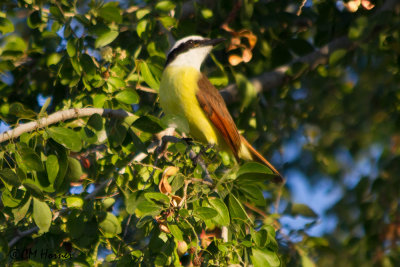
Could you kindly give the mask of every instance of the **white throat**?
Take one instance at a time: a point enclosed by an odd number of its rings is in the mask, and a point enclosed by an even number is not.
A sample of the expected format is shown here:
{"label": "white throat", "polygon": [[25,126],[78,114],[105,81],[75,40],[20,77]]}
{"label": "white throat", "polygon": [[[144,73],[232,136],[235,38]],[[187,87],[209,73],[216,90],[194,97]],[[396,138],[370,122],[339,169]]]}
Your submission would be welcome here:
{"label": "white throat", "polygon": [[[201,46],[193,47],[186,51],[183,51],[174,58],[169,62],[168,66],[179,66],[179,67],[183,66],[192,67],[200,71],[200,68],[203,62],[214,46],[211,45],[209,46]],[[197,35],[192,35],[181,39],[176,42],[173,46],[168,53],[168,57],[177,48],[182,45],[189,41],[199,41],[207,39]]]}
{"label": "white throat", "polygon": [[200,68],[203,62],[212,49],[212,46],[206,46],[204,47],[199,47],[193,48],[185,52],[180,54],[171,62],[170,62],[168,66],[180,66],[178,67],[185,66],[192,67],[200,71]]}

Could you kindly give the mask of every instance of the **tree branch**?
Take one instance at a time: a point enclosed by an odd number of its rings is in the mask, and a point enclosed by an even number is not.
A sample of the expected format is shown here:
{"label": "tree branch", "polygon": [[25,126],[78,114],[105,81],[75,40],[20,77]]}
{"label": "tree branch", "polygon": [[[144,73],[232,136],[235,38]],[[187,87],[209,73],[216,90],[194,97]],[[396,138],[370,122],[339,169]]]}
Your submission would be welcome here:
{"label": "tree branch", "polygon": [[9,248],[13,247],[18,241],[26,236],[27,236],[31,235],[35,233],[40,229],[36,226],[32,228],[25,231],[20,232],[20,231],[17,232],[17,236],[14,237],[8,244]]}
{"label": "tree branch", "polygon": [[78,109],[73,109],[58,111],[46,117],[40,119],[36,121],[33,121],[28,123],[22,124],[11,130],[5,132],[0,135],[0,143],[12,139],[19,137],[20,135],[24,133],[33,131],[37,129],[42,128],[61,121],[82,117],[86,117],[90,116],[94,114],[98,114],[104,117],[109,117],[124,118],[130,116],[134,116],[133,114],[123,110],[104,109],[98,108],[84,108]]}
{"label": "tree branch", "polygon": [[[279,67],[271,71],[263,73],[260,75],[251,79],[250,80],[257,93],[281,86],[291,80],[292,80],[298,77],[291,77],[285,72],[296,63],[301,63],[308,64],[307,72],[314,69],[318,66],[327,63],[331,54],[340,49],[345,49],[348,51],[355,49],[359,44],[359,43],[352,41],[346,36],[342,36],[332,41],[324,46],[313,52],[304,56],[295,59],[289,63]],[[237,86],[236,84],[232,84],[219,91],[227,104],[238,102],[240,98]],[[384,12],[393,9],[398,2],[395,0],[388,0],[375,12],[374,17]],[[377,32],[372,31],[374,35]],[[370,36],[365,39],[372,38]]]}
{"label": "tree branch", "polygon": [[[272,71],[266,72],[258,76],[251,79],[250,80],[257,93],[281,86],[285,83],[293,79],[293,78],[286,74],[287,70],[296,63],[301,63],[308,64],[308,71],[315,69],[318,66],[322,64],[326,64],[331,54],[340,49],[345,49],[349,51],[353,49],[358,45],[351,41],[345,36],[343,36],[334,40],[321,48],[307,55],[298,58],[289,63],[277,68]],[[232,84],[220,91],[220,92],[227,104],[233,103],[239,101],[240,99],[239,93],[236,84]]]}

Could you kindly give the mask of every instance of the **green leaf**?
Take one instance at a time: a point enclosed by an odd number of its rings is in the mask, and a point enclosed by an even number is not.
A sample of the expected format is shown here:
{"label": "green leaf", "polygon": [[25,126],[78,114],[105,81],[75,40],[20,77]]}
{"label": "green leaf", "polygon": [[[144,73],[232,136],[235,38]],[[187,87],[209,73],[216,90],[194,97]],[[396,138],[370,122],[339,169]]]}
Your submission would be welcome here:
{"label": "green leaf", "polygon": [[140,20],[137,25],[136,30],[137,33],[140,38],[142,38],[143,33],[145,32],[148,24],[148,21],[145,19],[141,20]]}
{"label": "green leaf", "polygon": [[231,219],[233,220],[237,219],[245,222],[247,221],[251,221],[241,204],[233,194],[230,194],[228,199],[229,205],[228,203]]}
{"label": "green leaf", "polygon": [[261,229],[258,231],[253,230],[255,229],[251,229],[251,234],[252,238],[255,243],[257,247],[263,248],[264,247],[268,244],[269,240],[269,232],[265,229]]}
{"label": "green leaf", "polygon": [[59,169],[56,179],[53,186],[54,188],[59,189],[62,184],[64,180],[64,178],[68,168],[68,162],[67,151],[65,147],[55,142],[55,141],[51,139],[48,141],[48,145],[52,150],[57,157],[58,161]]}
{"label": "green leaf", "polygon": [[151,201],[146,200],[139,202],[136,208],[135,213],[138,217],[150,216],[154,216],[153,217],[157,215],[161,212],[162,208],[162,205],[157,204]]}
{"label": "green leaf", "polygon": [[263,194],[263,193],[260,187],[255,185],[249,184],[240,184],[240,187],[239,185],[238,189],[245,194],[247,198],[249,198],[252,202],[258,206],[265,206],[266,204]]}
{"label": "green leaf", "polygon": [[176,4],[171,1],[160,1],[156,4],[155,9],[158,11],[167,12],[175,8]]}
{"label": "green leaf", "polygon": [[70,208],[82,208],[84,203],[82,198],[78,196],[70,196],[66,198],[67,207]]}
{"label": "green leaf", "polygon": [[161,122],[165,129],[166,128],[171,127],[176,129],[182,133],[189,133],[190,130],[188,121],[187,120],[184,116],[180,115],[166,114],[166,115],[162,117]]}
{"label": "green leaf", "polygon": [[237,175],[238,177],[244,174],[249,173],[254,173],[269,174],[273,174],[273,171],[266,166],[262,164],[254,162],[248,162],[243,165],[242,165],[237,173]]}
{"label": "green leaf", "polygon": [[99,16],[105,20],[111,22],[121,23],[122,21],[121,11],[120,8],[116,7],[113,2],[110,2],[103,6],[99,11]]}
{"label": "green leaf", "polygon": [[140,8],[140,9],[136,11],[136,16],[137,20],[141,20],[142,18],[151,12],[150,9],[146,8]]}
{"label": "green leaf", "polygon": [[69,182],[75,182],[79,180],[83,173],[81,164],[77,159],[70,157],[68,157],[68,167],[67,171],[65,175],[65,178],[67,178]]}
{"label": "green leaf", "polygon": [[161,202],[161,203],[169,205],[170,200],[169,197],[161,193],[155,192],[146,192],[144,195],[144,196],[147,200],[157,202]]}
{"label": "green leaf", "polygon": [[99,219],[100,223],[99,224],[100,229],[103,231],[105,237],[107,238],[111,238],[121,233],[122,229],[121,230],[121,225],[116,216],[108,211],[107,213],[103,212]]}
{"label": "green leaf", "polygon": [[71,56],[71,58],[75,56],[76,52],[76,48],[77,44],[76,39],[70,39],[69,41],[68,39],[66,50],[67,48],[67,52],[69,56],[70,58]]}
{"label": "green leaf", "polygon": [[223,226],[227,226],[230,224],[230,220],[229,211],[227,207],[223,201],[219,198],[209,198],[208,201],[211,206],[218,212],[217,216],[212,219],[216,224]]}
{"label": "green leaf", "polygon": [[139,98],[138,94],[133,90],[127,89],[120,92],[115,96],[117,100],[123,103],[128,104],[135,104],[139,103]]}
{"label": "green leaf", "polygon": [[87,123],[90,126],[96,131],[99,131],[103,129],[103,121],[102,117],[98,114],[97,113],[90,116],[90,117]]}
{"label": "green leaf", "polygon": [[4,183],[12,186],[17,187],[22,183],[16,173],[12,170],[8,168],[3,168],[5,169],[0,170],[0,177],[3,182]]}
{"label": "green leaf", "polygon": [[51,53],[47,58],[46,65],[49,66],[53,65],[57,65],[60,60],[61,60],[62,56],[58,53]]}
{"label": "green leaf", "polygon": [[147,84],[149,86],[153,89],[158,91],[159,87],[159,83],[155,78],[151,72],[148,65],[145,61],[140,61],[139,65],[140,73],[144,80]]}
{"label": "green leaf", "polygon": [[21,149],[20,152],[22,159],[23,163],[31,170],[38,171],[43,171],[44,169],[43,164],[39,156],[31,149],[26,147]]}
{"label": "green leaf", "polygon": [[83,141],[89,143],[89,144],[93,144],[97,142],[98,140],[98,138],[95,132],[90,129],[91,128],[86,127],[82,127],[80,131],[81,136]]}
{"label": "green leaf", "polygon": [[20,37],[16,35],[10,35],[3,39],[3,43],[7,43],[6,44],[3,48],[3,51],[23,52],[27,49],[27,43]]}
{"label": "green leaf", "polygon": [[36,182],[30,179],[28,179],[23,182],[23,185],[32,195],[33,196],[37,198],[43,199],[44,197],[43,193],[39,186],[35,183]]}
{"label": "green leaf", "polygon": [[4,35],[6,34],[14,31],[14,26],[12,22],[6,18],[4,18],[0,17],[0,32]]}
{"label": "green leaf", "polygon": [[128,126],[119,120],[113,120],[106,124],[106,128],[108,139],[108,141],[112,147],[117,147],[121,145],[124,141],[127,133],[127,128]]}
{"label": "green leaf", "polygon": [[371,23],[366,16],[361,16],[354,20],[354,21],[350,27],[348,34],[349,39],[354,40],[360,39],[364,37],[368,32],[368,25],[372,24]]}
{"label": "green leaf", "polygon": [[103,33],[99,35],[95,42],[95,48],[98,48],[103,47],[109,44],[115,40],[118,37],[119,33],[118,31],[110,30],[108,31]]}
{"label": "green leaf", "polygon": [[184,240],[183,235],[183,233],[176,223],[168,223],[168,228],[173,236],[179,241],[183,241]]}
{"label": "green leaf", "polygon": [[255,183],[259,182],[263,182],[265,180],[276,178],[276,174],[269,168],[266,165],[255,162],[248,162],[243,165],[242,165],[237,173],[237,181],[241,184],[248,184],[249,182],[250,181]]}
{"label": "green leaf", "polygon": [[203,220],[207,220],[212,219],[218,215],[218,213],[214,208],[204,207],[199,207],[194,210],[194,215],[199,218]]}
{"label": "green leaf", "polygon": [[252,251],[252,256],[250,257],[254,267],[271,267],[280,266],[280,260],[276,253],[267,249],[263,249],[263,250],[255,248],[253,248]]}
{"label": "green leaf", "polygon": [[96,74],[96,67],[93,61],[92,57],[85,53],[86,54],[82,54],[80,58],[80,61],[82,69],[86,74],[86,75],[93,76]]}
{"label": "green leaf", "polygon": [[185,181],[184,175],[178,173],[173,179],[171,185],[171,189],[173,194],[174,193],[180,189],[184,185]]}
{"label": "green leaf", "polygon": [[70,149],[75,152],[79,152],[82,148],[82,142],[79,134],[71,129],[67,128],[59,127],[52,127],[48,129],[47,128],[47,132],[51,138],[53,138],[55,141],[69,149]]}
{"label": "green leaf", "polygon": [[176,27],[177,25],[177,20],[175,18],[168,16],[162,16],[157,19],[160,21],[164,28],[169,29],[173,27]]}
{"label": "green leaf", "polygon": [[42,23],[41,14],[40,16],[40,11],[34,11],[28,16],[27,23],[30,28],[35,29],[33,28],[38,28]]}
{"label": "green leaf", "polygon": [[[109,79],[108,77],[107,83],[113,87],[113,88],[117,90],[124,89],[126,87],[126,83],[121,79],[117,77],[110,77]],[[129,90],[131,89],[126,89]]]}
{"label": "green leaf", "polygon": [[53,155],[49,155],[46,161],[46,169],[48,177],[49,182],[52,186],[53,185],[56,178],[59,170],[59,166],[57,156]]}
{"label": "green leaf", "polygon": [[72,66],[76,73],[77,74],[80,76],[82,73],[82,66],[78,60],[77,57],[71,57],[70,60]]}
{"label": "green leaf", "polygon": [[288,207],[290,211],[289,212],[293,215],[295,216],[298,215],[306,217],[314,218],[318,218],[318,215],[308,206],[304,204],[297,203],[293,203],[292,205]]}
{"label": "green leaf", "polygon": [[304,267],[315,267],[317,266],[313,261],[307,254],[305,251],[299,248],[296,248],[299,254],[300,254],[301,260],[301,266]]}
{"label": "green leaf", "polygon": [[101,205],[102,203],[102,208],[105,210],[109,209],[113,204],[114,206],[115,200],[115,199],[111,197],[105,199],[103,199]]}
{"label": "green leaf", "polygon": [[345,49],[338,49],[331,54],[329,58],[329,65],[334,65],[340,61],[347,53],[347,50]]}
{"label": "green leaf", "polygon": [[41,108],[39,115],[39,117],[40,117],[44,114],[51,102],[52,98],[51,97],[47,97],[45,102]]}
{"label": "green leaf", "polygon": [[35,198],[33,200],[33,219],[36,225],[40,228],[40,232],[48,232],[51,225],[52,219],[52,214],[50,209],[46,202],[43,202]]}
{"label": "green leaf", "polygon": [[213,16],[213,12],[212,10],[207,8],[203,8],[202,10],[201,8],[201,14],[203,18],[207,20],[212,18]]}
{"label": "green leaf", "polygon": [[14,197],[10,191],[4,188],[3,188],[1,192],[2,192],[1,196],[1,200],[4,206],[7,207],[14,208],[20,205],[22,199],[17,199],[19,198]]}
{"label": "green leaf", "polygon": [[60,10],[58,6],[51,6],[50,9],[49,8],[51,14],[57,19],[61,21],[63,21],[64,17],[62,12]]}
{"label": "green leaf", "polygon": [[149,115],[145,116],[143,116],[136,120],[133,124],[134,127],[142,131],[154,134],[159,132],[163,130],[163,129],[160,124],[160,120],[157,118],[153,116]]}
{"label": "green leaf", "polygon": [[26,217],[26,214],[30,206],[31,202],[31,198],[29,198],[23,205],[19,207],[12,210],[12,212],[14,216],[14,224],[17,225],[19,221],[20,221]]}

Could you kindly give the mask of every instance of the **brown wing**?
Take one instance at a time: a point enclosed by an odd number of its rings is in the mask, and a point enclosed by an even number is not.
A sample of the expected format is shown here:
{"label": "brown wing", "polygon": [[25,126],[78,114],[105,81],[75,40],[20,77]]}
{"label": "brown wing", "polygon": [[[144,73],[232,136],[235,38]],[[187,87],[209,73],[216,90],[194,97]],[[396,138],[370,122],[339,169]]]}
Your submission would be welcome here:
{"label": "brown wing", "polygon": [[225,141],[231,149],[237,160],[240,147],[241,143],[241,139],[235,124],[230,114],[222,97],[219,93],[217,89],[212,85],[205,75],[202,75],[198,82],[199,89],[196,94],[197,99],[200,105],[204,111],[215,127],[219,130]]}

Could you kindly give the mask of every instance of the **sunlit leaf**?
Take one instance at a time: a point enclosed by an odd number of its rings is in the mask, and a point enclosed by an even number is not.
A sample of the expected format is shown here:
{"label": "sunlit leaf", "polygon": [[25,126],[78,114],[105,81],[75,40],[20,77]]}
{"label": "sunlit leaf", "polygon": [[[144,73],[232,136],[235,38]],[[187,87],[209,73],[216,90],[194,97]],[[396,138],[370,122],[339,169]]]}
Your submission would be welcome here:
{"label": "sunlit leaf", "polygon": [[128,104],[136,104],[139,102],[139,98],[138,94],[134,91],[129,89],[126,89],[120,92],[115,96],[117,100],[123,103]]}
{"label": "sunlit leaf", "polygon": [[99,219],[99,225],[100,229],[104,232],[104,236],[107,238],[111,238],[121,233],[122,230],[121,225],[117,218],[114,214],[108,212],[101,214],[101,215]]}
{"label": "sunlit leaf", "polygon": [[52,214],[50,209],[46,202],[43,202],[35,198],[33,200],[33,218],[35,222],[35,223],[39,228],[41,232],[48,232],[51,225],[52,219]]}
{"label": "sunlit leaf", "polygon": [[194,210],[194,215],[203,220],[207,220],[212,219],[218,215],[218,213],[214,208],[204,207],[199,207]]}
{"label": "sunlit leaf", "polygon": [[82,143],[79,134],[71,129],[62,127],[52,127],[48,129],[47,130],[47,131],[50,137],[54,139],[55,141],[69,149],[70,149],[75,152],[79,152],[80,151],[82,147]]}
{"label": "sunlit leaf", "polygon": [[100,35],[98,37],[95,42],[95,47],[98,48],[103,47],[109,44],[115,40],[118,37],[119,33],[118,31],[110,30],[110,31],[103,33]]}

